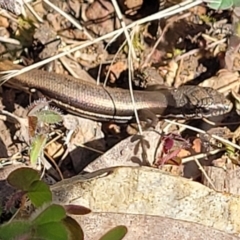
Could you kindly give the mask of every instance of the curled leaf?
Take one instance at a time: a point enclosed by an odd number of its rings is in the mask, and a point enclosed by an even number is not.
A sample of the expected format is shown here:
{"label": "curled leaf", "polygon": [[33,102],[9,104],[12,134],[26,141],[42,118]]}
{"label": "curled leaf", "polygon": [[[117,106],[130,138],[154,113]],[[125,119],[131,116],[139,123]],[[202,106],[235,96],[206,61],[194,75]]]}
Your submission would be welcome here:
{"label": "curled leaf", "polygon": [[44,134],[39,134],[41,135],[37,135],[34,139],[30,147],[30,160],[31,164],[36,165],[38,159],[40,155],[41,155],[44,148],[46,144],[47,138],[48,137]]}

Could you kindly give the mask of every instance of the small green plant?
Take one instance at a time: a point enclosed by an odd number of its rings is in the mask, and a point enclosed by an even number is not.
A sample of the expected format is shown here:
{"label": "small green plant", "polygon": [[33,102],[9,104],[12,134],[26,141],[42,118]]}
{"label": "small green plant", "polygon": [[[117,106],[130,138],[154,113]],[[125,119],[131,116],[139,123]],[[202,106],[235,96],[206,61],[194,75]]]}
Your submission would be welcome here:
{"label": "small green plant", "polygon": [[225,10],[229,9],[233,7],[239,7],[240,5],[240,0],[207,0],[209,1],[205,1],[208,5],[211,8],[217,10]]}
{"label": "small green plant", "polygon": [[[35,209],[33,212],[23,218],[20,214],[15,214],[13,219],[8,222],[1,225],[0,228],[0,240],[30,240],[34,239],[49,240],[84,240],[84,235],[83,230],[76,220],[67,214],[81,215],[90,213],[91,210],[82,206],[74,205],[65,205],[63,206],[52,202],[52,194],[48,185],[41,180],[38,172],[30,168],[21,168],[14,171],[8,176],[7,180],[9,184],[19,190],[22,194],[17,194],[21,199],[22,206],[20,208],[19,213],[24,208],[23,204],[27,202],[22,200],[28,197]],[[124,226],[117,226],[100,238],[102,240],[121,240],[127,234],[127,228]]]}
{"label": "small green plant", "polygon": [[45,99],[40,99],[29,106],[28,111],[29,134],[30,144],[30,148],[29,152],[30,158],[30,162],[32,165],[36,165],[43,152],[47,142],[50,131],[50,125],[60,124],[58,123],[62,122],[63,118],[60,111],[57,109],[50,106],[48,101]]}

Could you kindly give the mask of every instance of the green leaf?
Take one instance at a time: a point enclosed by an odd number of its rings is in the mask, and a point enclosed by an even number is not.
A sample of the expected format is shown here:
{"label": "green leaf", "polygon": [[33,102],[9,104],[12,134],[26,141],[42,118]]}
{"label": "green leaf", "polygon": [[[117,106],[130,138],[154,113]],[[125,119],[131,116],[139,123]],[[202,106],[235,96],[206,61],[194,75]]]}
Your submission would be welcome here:
{"label": "green leaf", "polygon": [[65,218],[66,216],[66,214],[64,209],[62,206],[55,204],[54,204],[47,206],[33,221],[34,225],[38,225],[50,223],[55,222],[59,222]]}
{"label": "green leaf", "polygon": [[[64,221],[66,217],[65,211],[63,207],[57,204],[47,205],[43,208],[36,211],[39,212],[35,214],[35,218],[28,221],[13,221],[4,225],[0,226],[0,240],[31,240],[35,239],[36,240],[56,240],[54,239],[63,240],[69,239],[71,234],[69,230],[70,229]],[[72,228],[80,229],[76,222],[72,221],[70,223]],[[81,234],[81,227],[80,232]]]}
{"label": "green leaf", "polygon": [[36,180],[30,185],[28,190],[27,191],[27,195],[31,201],[33,205],[37,207],[41,206],[45,203],[51,202],[52,200],[52,194],[50,190],[50,187],[44,182],[40,180]]}
{"label": "green leaf", "polygon": [[81,227],[76,220],[68,216],[63,220],[64,225],[67,227],[67,228],[69,232],[69,239],[74,240],[82,240],[84,239],[84,235],[83,231]]}
{"label": "green leaf", "polygon": [[39,174],[36,170],[29,168],[24,167],[15,170],[9,174],[9,175],[7,178],[8,183],[14,187],[20,190],[27,191],[32,183],[40,178]]}
{"label": "green leaf", "polygon": [[54,124],[62,122],[63,119],[60,113],[55,110],[43,110],[36,112],[35,115],[38,119],[38,121],[43,123],[50,124]]}
{"label": "green leaf", "polygon": [[30,232],[31,227],[31,223],[24,221],[13,221],[10,223],[8,223],[0,226],[0,238],[1,240],[20,239],[28,240],[32,239],[31,236],[31,230]]}
{"label": "green leaf", "polygon": [[31,145],[30,150],[30,160],[31,164],[37,165],[36,164],[38,159],[40,155],[41,155],[44,148],[46,144],[47,138],[47,136],[43,134],[39,134],[41,135],[37,135],[34,139]]}
{"label": "green leaf", "polygon": [[209,0],[211,1],[207,1],[208,6],[213,9],[218,10],[223,10],[228,9],[232,7],[234,3],[233,4],[233,0]]}
{"label": "green leaf", "polygon": [[56,204],[52,204],[47,206],[34,218],[32,222],[33,223],[35,236],[41,239],[53,240],[57,239],[60,240],[64,240],[69,239],[68,236],[68,230],[67,228],[62,221],[66,216],[65,209],[61,206]]}
{"label": "green leaf", "polygon": [[110,230],[99,239],[102,240],[120,240],[124,238],[124,237],[127,233],[127,228],[124,226],[118,226]]}
{"label": "green leaf", "polygon": [[48,223],[39,225],[34,228],[34,231],[35,233],[32,239],[38,238],[36,239],[53,240],[65,240],[69,239],[68,235],[68,231],[66,227],[63,223],[59,222],[50,222]]}
{"label": "green leaf", "polygon": [[239,7],[240,5],[240,0],[233,0],[234,4],[234,7]]}

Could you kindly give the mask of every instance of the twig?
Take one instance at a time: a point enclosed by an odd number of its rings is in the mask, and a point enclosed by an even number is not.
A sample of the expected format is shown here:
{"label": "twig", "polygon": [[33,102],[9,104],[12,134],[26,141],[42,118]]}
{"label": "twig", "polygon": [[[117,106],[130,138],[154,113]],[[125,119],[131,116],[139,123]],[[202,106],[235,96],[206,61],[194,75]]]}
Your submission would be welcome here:
{"label": "twig", "polygon": [[200,171],[202,172],[212,187],[216,192],[217,190],[212,181],[209,177],[204,169],[198,160],[198,158],[197,160],[194,156],[194,160],[198,166]]}
{"label": "twig", "polygon": [[208,134],[206,131],[202,130],[199,129],[185,124],[180,124],[182,123],[175,122],[165,119],[164,121],[180,126],[185,126],[185,128],[192,130],[199,133],[207,134],[213,138],[220,141],[221,142],[227,145],[233,146],[232,147],[237,149],[240,150],[240,146],[231,142],[230,141],[218,136],[214,134]]}
{"label": "twig", "polygon": [[80,30],[83,31],[90,40],[93,39],[91,35],[77,22],[70,16],[64,12],[59,8],[55,5],[49,1],[47,0],[42,0],[56,11],[66,18],[68,20],[76,27]]}

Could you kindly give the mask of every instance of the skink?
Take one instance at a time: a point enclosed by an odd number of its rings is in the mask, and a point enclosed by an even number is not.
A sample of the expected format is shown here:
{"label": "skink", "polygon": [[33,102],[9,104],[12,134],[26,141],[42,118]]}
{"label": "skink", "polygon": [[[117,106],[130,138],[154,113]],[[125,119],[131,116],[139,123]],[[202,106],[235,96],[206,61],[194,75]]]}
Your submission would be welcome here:
{"label": "skink", "polygon": [[[101,121],[111,121],[123,123],[133,119],[134,115],[133,107],[129,90],[124,89],[103,87],[86,81],[69,76],[40,70],[32,70],[15,77],[9,80],[12,85],[18,88],[22,86],[39,90],[59,106],[77,115],[90,119]],[[225,114],[232,109],[232,103],[222,94],[211,88],[206,88],[195,86],[186,85],[178,88],[163,88],[156,91],[134,91],[135,107],[140,112],[145,110],[152,113],[158,117],[189,118],[197,118],[208,117]],[[0,62],[0,71],[18,69],[23,68],[8,61]]]}

